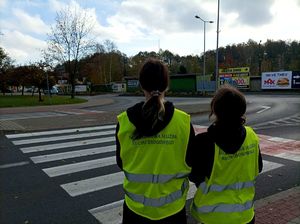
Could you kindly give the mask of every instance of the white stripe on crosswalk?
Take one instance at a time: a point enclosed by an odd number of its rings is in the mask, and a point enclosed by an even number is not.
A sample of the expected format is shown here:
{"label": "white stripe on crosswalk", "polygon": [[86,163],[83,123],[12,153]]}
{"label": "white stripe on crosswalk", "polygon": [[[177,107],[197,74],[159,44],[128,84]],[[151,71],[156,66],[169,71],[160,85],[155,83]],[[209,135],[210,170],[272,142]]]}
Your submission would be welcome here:
{"label": "white stripe on crosswalk", "polygon": [[105,224],[120,224],[122,220],[123,212],[122,206],[123,202],[123,200],[119,200],[119,201],[114,202],[106,205],[91,209],[89,211],[94,217],[102,223]]}
{"label": "white stripe on crosswalk", "polygon": [[[115,140],[115,136],[104,136],[114,134],[115,130],[108,130],[116,127],[114,125],[108,125],[104,126],[83,128],[59,130],[11,135],[6,136],[12,140],[13,144],[21,146],[20,150],[24,153],[42,152],[45,155],[35,155],[29,158],[37,164],[87,156],[99,155],[108,152],[112,152],[116,150]],[[82,179],[68,183],[63,183],[60,185],[70,196],[74,197],[106,189],[112,187],[122,185],[124,178],[123,172],[117,172],[86,179]],[[116,160],[115,156],[101,158],[93,157],[93,159],[86,157],[85,161],[55,166],[48,165],[47,168],[42,169],[48,176],[52,178],[64,175],[110,166],[116,164]],[[89,212],[103,224],[120,224],[122,220],[122,210],[123,200],[119,200],[102,206],[90,209]],[[276,169],[283,166],[283,164],[268,161],[264,160],[263,173]],[[194,195],[196,191],[195,185],[190,183],[190,188],[188,194],[187,199],[191,199]],[[290,142],[291,140],[272,137],[271,140],[278,142]],[[66,149],[61,152],[50,153],[51,149],[59,151],[59,149]],[[71,151],[67,151],[67,149],[75,146],[78,150]],[[102,143],[107,143],[109,146],[101,146]],[[87,147],[92,144],[101,144],[99,145],[94,145],[89,148]],[[280,157],[287,157],[289,155],[280,155]],[[57,144],[56,141],[65,141]],[[86,149],[79,149],[85,146]],[[96,137],[91,139],[84,138]],[[35,144],[33,146],[29,144]]]}
{"label": "white stripe on crosswalk", "polygon": [[123,172],[117,172],[119,173],[115,173],[88,179],[83,180],[69,183],[65,184],[62,184],[61,187],[72,197],[92,192],[101,190],[107,188],[119,185],[123,182],[124,176]]}
{"label": "white stripe on crosswalk", "polygon": [[68,159],[72,158],[81,157],[92,155],[100,154],[102,153],[111,152],[116,150],[116,146],[114,145],[110,145],[108,146],[100,147],[85,149],[81,150],[71,151],[60,153],[49,154],[38,156],[30,157],[31,160],[35,163],[42,163],[60,160]]}
{"label": "white stripe on crosswalk", "polygon": [[28,144],[41,143],[53,141],[65,140],[76,139],[82,138],[93,137],[101,136],[114,134],[116,132],[113,130],[111,131],[94,132],[88,133],[78,134],[76,133],[71,135],[67,135],[50,137],[38,138],[22,140],[12,141],[15,145],[21,145]]}
{"label": "white stripe on crosswalk", "polygon": [[77,163],[67,164],[69,165],[64,165],[48,168],[43,169],[44,172],[50,177],[54,177],[78,172],[88,170],[99,168],[115,164],[117,162],[116,161],[115,157],[106,157],[108,158],[104,158],[92,160]]}
{"label": "white stripe on crosswalk", "polygon": [[86,140],[72,141],[73,142],[60,143],[44,145],[41,145],[29,147],[25,147],[20,149],[23,153],[28,153],[35,152],[46,151],[50,150],[66,148],[79,146],[83,146],[93,144],[103,143],[107,142],[111,142],[115,141],[115,137],[106,137],[108,138],[103,138]]}
{"label": "white stripe on crosswalk", "polygon": [[[106,205],[91,209],[89,211],[94,217],[102,223],[105,224],[119,224],[122,222],[123,206],[122,208],[123,203],[123,199],[115,202]],[[264,163],[264,167],[262,173],[278,168],[284,165],[272,162],[271,162],[264,160],[263,163]],[[187,197],[187,200],[192,199],[197,189],[195,185],[192,183],[190,183],[190,186]]]}
{"label": "white stripe on crosswalk", "polygon": [[300,162],[300,154],[296,153],[281,153],[273,156],[276,156],[274,157],[282,158],[298,162]]}
{"label": "white stripe on crosswalk", "polygon": [[[123,208],[123,204],[124,200],[120,200],[106,205],[91,209],[89,211],[94,217],[102,223],[105,224],[119,224],[122,222]],[[187,200],[192,199],[197,189],[195,185],[196,184],[194,184],[190,182],[190,186],[187,197]]]}
{"label": "white stripe on crosswalk", "polygon": [[58,134],[73,133],[73,132],[76,133],[86,131],[91,131],[109,129],[114,128],[117,126],[115,125],[106,125],[104,126],[89,127],[83,128],[68,129],[58,130],[49,131],[37,132],[28,133],[16,134],[10,134],[5,136],[8,138],[17,138],[30,137],[48,135]]}

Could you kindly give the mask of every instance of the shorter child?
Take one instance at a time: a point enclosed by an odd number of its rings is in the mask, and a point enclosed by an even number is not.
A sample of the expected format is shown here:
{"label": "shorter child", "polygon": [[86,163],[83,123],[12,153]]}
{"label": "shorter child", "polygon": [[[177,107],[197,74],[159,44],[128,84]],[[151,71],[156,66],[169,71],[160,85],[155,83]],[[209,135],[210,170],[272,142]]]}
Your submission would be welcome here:
{"label": "shorter child", "polygon": [[229,224],[254,223],[255,218],[253,205],[255,193],[255,180],[258,174],[262,169],[262,160],[259,145],[259,140],[252,128],[243,125],[245,122],[246,102],[245,98],[241,92],[232,86],[225,85],[217,91],[211,102],[211,112],[210,117],[214,114],[215,120],[205,133],[197,134],[194,146],[197,155],[192,164],[192,171],[189,178],[198,187],[191,206],[191,212],[194,218],[199,221],[206,224],[215,223]]}

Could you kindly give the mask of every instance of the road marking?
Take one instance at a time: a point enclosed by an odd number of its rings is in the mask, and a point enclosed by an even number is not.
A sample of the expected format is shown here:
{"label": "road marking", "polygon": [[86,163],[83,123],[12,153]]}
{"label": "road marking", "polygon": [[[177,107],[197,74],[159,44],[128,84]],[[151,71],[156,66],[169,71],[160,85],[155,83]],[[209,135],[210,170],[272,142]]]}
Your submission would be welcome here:
{"label": "road marking", "polygon": [[[51,166],[52,164],[47,165],[43,170],[50,178],[54,178],[63,175],[79,172],[83,173],[82,178],[73,182],[65,182],[60,185],[71,197],[74,197],[120,185],[121,186],[123,182],[124,178],[123,172],[110,173],[102,176],[98,176],[87,179],[84,175],[84,171],[115,165],[116,161],[114,156],[109,155],[109,157],[100,158],[102,153],[111,152],[116,151],[115,136],[102,136],[106,133],[113,134],[115,130],[107,130],[114,128],[116,125],[106,125],[108,126],[93,127],[89,128],[71,129],[60,130],[11,135],[10,138],[14,144],[18,144],[18,146],[26,146],[19,149],[24,153],[31,153],[38,152],[29,158],[35,163],[44,163],[79,157],[92,156],[93,159],[86,157],[84,162],[71,163],[70,161],[66,161],[66,164],[58,166]],[[115,202],[90,209],[89,212],[104,224],[122,223],[122,208],[123,200],[114,201]],[[267,142],[271,142],[274,146],[281,142],[284,144],[289,143],[291,144],[293,140],[267,136],[260,140]],[[285,165],[264,160],[264,167],[262,173],[268,172],[281,167]],[[191,199],[196,192],[196,188],[194,184],[190,184],[187,199]],[[293,157],[288,153],[277,154],[282,158],[294,160],[300,157]],[[194,126],[196,132],[202,132],[208,127],[202,126]],[[70,147],[75,147],[79,150],[67,151],[74,149]],[[66,142],[57,143],[54,141],[64,141]],[[64,152],[59,152],[60,149],[65,149]],[[88,146],[84,149],[79,148],[83,146]],[[81,133],[85,131],[90,131],[90,133]],[[91,144],[96,144],[89,148],[87,148]],[[50,150],[57,150],[51,154]],[[101,143],[106,143],[104,147]],[[34,144],[33,146],[27,144]]]}
{"label": "road marking", "polygon": [[0,165],[0,169],[3,169],[15,167],[22,166],[26,165],[30,163],[29,161],[22,161],[24,162],[12,163],[8,164]]}
{"label": "road marking", "polygon": [[102,136],[106,135],[110,135],[115,133],[115,130],[110,130],[112,131],[108,131],[96,132],[79,134],[75,133],[71,135],[58,136],[50,137],[38,138],[22,140],[12,141],[15,145],[21,145],[28,144],[41,143],[53,141],[67,140],[83,138],[92,137]]}
{"label": "road marking", "polygon": [[[91,209],[89,211],[94,217],[102,223],[105,224],[119,224],[122,222],[123,208],[123,204],[124,200],[120,200],[115,202]],[[264,160],[263,163],[264,163],[264,167],[262,172],[260,173],[264,173],[280,167],[284,165]],[[195,185],[196,184],[194,184],[190,182],[190,187],[188,192],[187,199],[188,200],[193,198],[197,189]]]}
{"label": "road marking", "polygon": [[86,156],[99,154],[109,152],[115,151],[116,150],[116,146],[114,145],[108,145],[110,146],[99,147],[86,149],[74,151],[70,151],[61,153],[48,154],[39,156],[30,157],[31,160],[35,163],[42,163],[60,160]]}
{"label": "road marking", "polygon": [[262,113],[271,108],[272,107],[266,106],[261,106],[263,109],[255,113],[258,113],[256,114]]}
{"label": "road marking", "polygon": [[88,170],[99,168],[107,166],[116,164],[116,160],[114,155],[113,157],[109,157],[98,159],[92,160],[76,163],[74,163],[66,165],[57,166],[43,169],[43,171],[50,177],[54,177],[69,174],[83,171]]}
{"label": "road marking", "polygon": [[82,140],[64,143],[51,144],[45,145],[41,145],[29,147],[21,148],[20,150],[24,153],[38,152],[51,150],[58,149],[74,147],[79,146],[83,146],[87,145],[94,144],[109,142],[113,142],[115,141],[115,137],[106,137],[108,138],[103,138],[87,140]]}
{"label": "road marking", "polygon": [[276,169],[283,166],[283,164],[272,162],[264,160],[263,161],[263,169],[261,173],[264,173],[270,171],[274,169]]}
{"label": "road marking", "polygon": [[96,177],[79,181],[63,184],[61,186],[69,195],[73,197],[76,196],[96,191],[115,186],[122,184],[124,177],[124,176],[123,172],[119,172],[115,173]]}
{"label": "road marking", "polygon": [[71,133],[75,133],[87,131],[91,131],[107,129],[111,129],[116,127],[116,125],[105,125],[103,126],[89,127],[83,128],[67,129],[48,131],[36,132],[17,134],[10,134],[5,136],[8,138],[20,138],[27,137],[40,136],[47,135],[60,134]]}
{"label": "road marking", "polygon": [[284,143],[290,142],[294,142],[295,140],[288,139],[284,138],[276,137],[272,137],[268,139],[270,141]]}
{"label": "road marking", "polygon": [[102,223],[105,224],[119,224],[122,222],[123,210],[122,206],[124,201],[125,200],[120,200],[115,202],[91,209],[89,211],[94,217]]}
{"label": "road marking", "polygon": [[[89,211],[94,217],[102,223],[105,224],[119,224],[122,222],[123,210],[123,206],[124,200],[120,200],[115,202],[91,209]],[[190,182],[190,186],[187,197],[187,200],[192,199],[197,189],[195,185],[196,184],[194,184]]]}
{"label": "road marking", "polygon": [[282,153],[274,155],[275,157],[282,158],[298,162],[300,162],[300,154],[288,153]]}

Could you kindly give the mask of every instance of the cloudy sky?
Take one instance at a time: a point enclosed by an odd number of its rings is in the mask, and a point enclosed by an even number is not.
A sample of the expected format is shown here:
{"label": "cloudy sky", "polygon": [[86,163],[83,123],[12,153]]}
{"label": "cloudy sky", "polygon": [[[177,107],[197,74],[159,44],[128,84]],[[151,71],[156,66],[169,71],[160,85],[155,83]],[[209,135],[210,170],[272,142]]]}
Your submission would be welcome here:
{"label": "cloudy sky", "polygon": [[[212,50],[216,48],[217,12],[217,0],[0,0],[0,45],[17,64],[21,64],[38,61],[40,57],[40,51],[46,47],[47,34],[55,23],[56,12],[65,9],[68,5],[87,12],[94,20],[94,28],[93,33],[101,44],[106,39],[113,41],[120,51],[131,57],[141,51],[156,51],[160,48],[181,55],[200,55],[203,51],[203,22],[194,16],[198,14],[202,19],[215,21],[206,25],[206,50]],[[291,41],[295,40],[300,41],[300,0],[220,0],[220,23],[219,46],[223,46],[245,42],[251,39],[257,42],[262,40],[263,44],[267,39]]]}

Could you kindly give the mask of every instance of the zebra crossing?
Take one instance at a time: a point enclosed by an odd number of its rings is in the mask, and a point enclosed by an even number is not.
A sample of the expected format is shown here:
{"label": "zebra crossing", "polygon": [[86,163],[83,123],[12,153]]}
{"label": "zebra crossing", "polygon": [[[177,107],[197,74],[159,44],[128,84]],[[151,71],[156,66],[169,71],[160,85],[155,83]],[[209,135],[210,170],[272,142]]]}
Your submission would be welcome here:
{"label": "zebra crossing", "polygon": [[271,128],[281,127],[292,126],[299,126],[300,124],[300,113],[297,113],[297,114],[287,117],[274,120],[273,121],[261,122],[258,124],[252,125],[252,126],[254,129],[255,130]]}
{"label": "zebra crossing", "polygon": [[[59,185],[67,194],[74,198],[79,197],[84,197],[91,193],[104,191],[113,187],[121,187],[124,176],[122,172],[116,168],[115,149],[115,125],[104,125],[102,126],[68,129],[6,135],[7,138],[15,145],[39,168],[51,178],[61,178],[63,182]],[[112,201],[108,203],[101,203],[101,197],[99,206],[94,206],[88,209],[93,216],[103,224],[121,224],[122,214],[123,195],[117,197],[113,197]],[[264,161],[263,173],[280,167],[284,165],[268,161]],[[90,175],[86,176],[86,172],[93,170],[101,171],[108,168],[115,171],[109,173],[105,172],[94,172],[95,177]],[[188,199],[192,198],[197,188],[191,183],[188,195]],[[80,173],[75,179],[65,178]]]}

